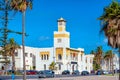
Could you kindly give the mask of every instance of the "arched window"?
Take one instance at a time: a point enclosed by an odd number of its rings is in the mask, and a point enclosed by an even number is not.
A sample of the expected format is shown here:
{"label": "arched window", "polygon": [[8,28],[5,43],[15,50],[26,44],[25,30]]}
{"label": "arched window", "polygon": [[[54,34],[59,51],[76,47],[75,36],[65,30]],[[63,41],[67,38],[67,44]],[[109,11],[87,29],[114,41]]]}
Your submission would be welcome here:
{"label": "arched window", "polygon": [[42,61],[43,59],[43,54],[41,57]]}
{"label": "arched window", "polygon": [[44,60],[46,60],[46,55],[44,55]]}
{"label": "arched window", "polygon": [[47,55],[47,61],[49,58],[48,53]]}

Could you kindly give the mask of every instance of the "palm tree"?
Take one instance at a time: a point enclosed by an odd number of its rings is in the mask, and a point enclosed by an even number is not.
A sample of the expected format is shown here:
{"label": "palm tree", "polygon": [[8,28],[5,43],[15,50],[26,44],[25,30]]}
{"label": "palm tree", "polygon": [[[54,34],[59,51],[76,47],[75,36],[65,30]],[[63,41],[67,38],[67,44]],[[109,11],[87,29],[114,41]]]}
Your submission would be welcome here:
{"label": "palm tree", "polygon": [[15,39],[11,38],[8,43],[5,47],[7,48],[5,48],[7,52],[8,57],[9,56],[12,56],[12,66],[13,64],[12,69],[13,70],[15,71],[15,50],[19,49],[21,47],[13,40]]}
{"label": "palm tree", "polygon": [[56,70],[57,69],[56,64],[54,61],[49,65],[49,69],[52,70]]}
{"label": "palm tree", "polygon": [[118,2],[113,1],[110,5],[104,8],[104,12],[103,15],[98,19],[101,20],[102,24],[103,27],[102,27],[101,31],[104,31],[105,35],[108,39],[108,45],[109,45],[114,48],[119,48],[120,50],[120,3]]}
{"label": "palm tree", "polygon": [[95,55],[95,51],[93,50],[89,53]]}
{"label": "palm tree", "polygon": [[23,53],[23,65],[24,73],[23,80],[26,80],[26,72],[25,59],[25,49],[24,44],[25,30],[25,12],[27,8],[27,7],[31,7],[29,8],[32,9],[32,0],[11,0],[11,5],[13,10],[18,11],[20,11],[22,14],[22,39]]}
{"label": "palm tree", "polygon": [[102,59],[103,51],[101,46],[97,47],[96,53],[95,58],[96,56],[96,60],[99,65],[101,65],[102,61]]}

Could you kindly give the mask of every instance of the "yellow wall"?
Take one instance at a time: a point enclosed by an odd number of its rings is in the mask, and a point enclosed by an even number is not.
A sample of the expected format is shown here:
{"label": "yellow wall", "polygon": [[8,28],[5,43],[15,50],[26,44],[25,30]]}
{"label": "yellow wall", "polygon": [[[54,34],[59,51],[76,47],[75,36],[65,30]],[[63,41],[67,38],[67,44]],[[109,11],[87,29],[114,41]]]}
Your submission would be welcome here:
{"label": "yellow wall", "polygon": [[70,54],[70,50],[66,49],[66,55],[69,56]]}
{"label": "yellow wall", "polygon": [[61,54],[63,57],[63,48],[56,48],[56,58],[58,59],[57,55],[58,57],[58,54]]}
{"label": "yellow wall", "polygon": [[69,56],[70,56],[70,54],[71,52],[73,56],[73,52],[75,56],[78,56],[79,55],[79,51],[68,49],[66,49],[66,55]]}
{"label": "yellow wall", "polygon": [[60,37],[65,38],[69,38],[69,35],[67,34],[54,34],[54,38],[62,38]]}
{"label": "yellow wall", "polygon": [[64,31],[65,31],[65,27],[59,26],[58,29],[59,32]]}

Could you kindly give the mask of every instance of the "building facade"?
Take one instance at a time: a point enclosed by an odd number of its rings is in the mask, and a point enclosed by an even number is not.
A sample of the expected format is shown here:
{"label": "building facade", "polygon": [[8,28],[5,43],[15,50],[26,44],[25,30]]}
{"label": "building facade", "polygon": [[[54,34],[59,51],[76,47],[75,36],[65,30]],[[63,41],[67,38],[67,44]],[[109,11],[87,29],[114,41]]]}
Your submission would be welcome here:
{"label": "building facade", "polygon": [[[111,69],[115,70],[119,70],[119,59],[118,54],[114,54],[114,56],[112,60],[110,62],[110,59],[107,60],[103,60],[102,63],[102,70],[111,71],[113,70]],[[112,62],[113,60],[113,64]]]}
{"label": "building facade", "polygon": [[[40,70],[47,70],[49,69],[49,65],[54,61],[56,64],[57,70],[55,70],[56,75],[57,74],[61,74],[63,70],[70,70],[70,72],[73,72],[75,70],[79,70],[80,72],[84,70],[86,70],[90,72],[92,69],[93,71],[93,57],[95,56],[91,55],[85,55],[84,50],[83,48],[71,48],[70,45],[70,33],[66,31],[66,22],[63,18],[59,18],[57,22],[58,22],[58,30],[56,31],[54,31],[53,47],[45,48],[41,48],[29,47],[25,46],[25,55],[26,69],[29,70],[33,69]],[[16,69],[23,69],[23,57],[22,48],[17,50],[16,51],[15,56],[15,61]]]}

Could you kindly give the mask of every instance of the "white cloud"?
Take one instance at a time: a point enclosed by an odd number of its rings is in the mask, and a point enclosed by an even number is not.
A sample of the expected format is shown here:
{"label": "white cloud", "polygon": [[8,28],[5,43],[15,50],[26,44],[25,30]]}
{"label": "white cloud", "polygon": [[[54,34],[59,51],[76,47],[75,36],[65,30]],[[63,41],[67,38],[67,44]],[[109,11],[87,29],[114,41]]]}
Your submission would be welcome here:
{"label": "white cloud", "polygon": [[41,41],[47,40],[50,39],[48,36],[40,36],[39,39]]}
{"label": "white cloud", "polygon": [[109,42],[108,41],[108,39],[106,38],[102,41],[105,43]]}

